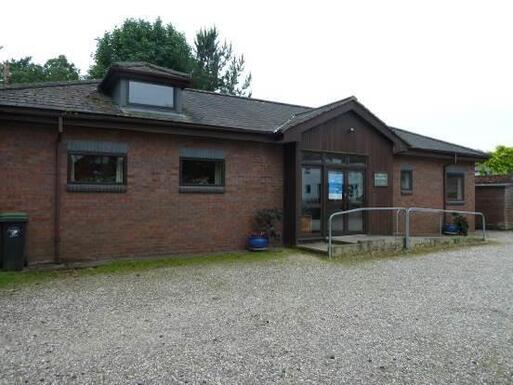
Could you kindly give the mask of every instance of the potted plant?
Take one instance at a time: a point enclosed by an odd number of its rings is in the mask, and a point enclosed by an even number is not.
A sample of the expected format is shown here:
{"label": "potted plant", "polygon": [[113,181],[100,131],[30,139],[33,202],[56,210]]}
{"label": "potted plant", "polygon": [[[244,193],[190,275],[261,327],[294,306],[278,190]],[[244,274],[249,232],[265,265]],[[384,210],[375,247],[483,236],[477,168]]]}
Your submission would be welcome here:
{"label": "potted plant", "polygon": [[453,223],[457,226],[459,234],[462,235],[467,236],[468,234],[469,224],[467,219],[463,216],[459,214],[453,214]]}
{"label": "potted plant", "polygon": [[442,230],[444,235],[457,235],[459,234],[459,230],[456,224],[444,224]]}
{"label": "potted plant", "polygon": [[280,234],[277,228],[283,217],[281,211],[275,208],[271,209],[264,209],[258,210],[256,214],[255,213],[254,224],[255,232],[248,237],[248,248],[253,251],[266,250],[269,246],[269,241],[272,239],[280,239]]}
{"label": "potted plant", "polygon": [[445,224],[443,227],[443,233],[447,235],[462,235],[466,236],[468,233],[469,225],[467,219],[463,216],[459,214],[454,213],[453,215],[452,224]]}

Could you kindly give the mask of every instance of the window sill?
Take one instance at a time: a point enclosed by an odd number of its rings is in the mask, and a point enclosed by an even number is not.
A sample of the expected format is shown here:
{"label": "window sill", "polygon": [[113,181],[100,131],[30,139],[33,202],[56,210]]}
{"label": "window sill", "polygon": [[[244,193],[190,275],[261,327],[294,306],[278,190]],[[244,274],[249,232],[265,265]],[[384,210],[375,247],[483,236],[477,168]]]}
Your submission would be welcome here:
{"label": "window sill", "polygon": [[409,190],[411,191],[405,190],[407,191],[401,191],[401,195],[413,195],[413,191]]}
{"label": "window sill", "polygon": [[446,204],[446,206],[461,206],[465,205],[465,201],[447,201]]}
{"label": "window sill", "polygon": [[225,187],[223,186],[180,186],[179,188],[179,192],[182,193],[215,193],[220,194],[225,193]]}
{"label": "window sill", "polygon": [[98,184],[67,184],[67,192],[95,192],[124,193],[128,190],[126,185],[120,185]]}
{"label": "window sill", "polygon": [[182,116],[175,108],[166,108],[148,105],[142,105],[128,104],[122,108],[123,112],[135,114],[140,114],[142,113],[147,114],[151,114],[157,116]]}

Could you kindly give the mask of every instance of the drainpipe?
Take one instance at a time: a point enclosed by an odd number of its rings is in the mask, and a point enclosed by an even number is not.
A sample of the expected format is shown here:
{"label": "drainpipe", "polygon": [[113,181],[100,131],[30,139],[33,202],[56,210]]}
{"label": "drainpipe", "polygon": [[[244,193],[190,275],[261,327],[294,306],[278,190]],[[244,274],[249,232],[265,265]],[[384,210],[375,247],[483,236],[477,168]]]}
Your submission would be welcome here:
{"label": "drainpipe", "polygon": [[61,153],[60,149],[62,140],[63,128],[63,117],[61,114],[58,119],[57,135],[55,149],[55,175],[54,198],[54,259],[55,263],[61,263],[60,252],[60,248],[61,238],[60,234],[61,212]]}
{"label": "drainpipe", "polygon": [[[443,205],[442,209],[447,209],[446,198],[446,170],[448,166],[449,165],[444,165],[443,168],[443,192],[442,190],[443,196]],[[443,224],[445,224],[447,221],[446,213],[444,212],[442,215],[443,220]]]}
{"label": "drainpipe", "polygon": [[[452,165],[456,165],[458,160],[456,152],[453,157],[453,163],[451,164],[445,164],[443,167],[443,210],[447,209],[446,190],[446,179],[447,171],[446,173],[447,167],[448,167]],[[443,212],[443,222],[446,223],[447,221],[447,213]]]}

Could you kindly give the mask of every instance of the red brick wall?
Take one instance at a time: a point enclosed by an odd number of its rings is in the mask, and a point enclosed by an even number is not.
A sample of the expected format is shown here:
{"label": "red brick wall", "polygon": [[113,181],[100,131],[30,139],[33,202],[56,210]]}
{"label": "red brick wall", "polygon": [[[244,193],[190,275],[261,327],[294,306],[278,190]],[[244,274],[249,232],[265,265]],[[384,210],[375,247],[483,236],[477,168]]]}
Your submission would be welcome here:
{"label": "red brick wall", "polygon": [[483,212],[486,216],[487,223],[487,227],[506,230],[513,229],[513,175],[507,175],[505,176],[480,176],[476,177],[476,209]]}
{"label": "red brick wall", "polygon": [[[476,211],[475,208],[475,164],[472,162],[468,162],[464,164],[458,164],[458,167],[465,167],[466,170],[465,175],[465,204],[455,206],[447,205],[446,209],[460,210],[469,211]],[[472,215],[466,215],[469,223],[469,231],[475,231],[476,221],[481,221]]]}
{"label": "red brick wall", "polygon": [[[66,128],[62,140],[73,139],[116,141],[128,143],[128,189],[126,193],[66,192],[67,158],[63,152],[62,162],[61,255],[63,260],[89,260],[120,257],[225,251],[243,248],[256,209],[283,206],[283,156],[281,146],[237,141],[221,141],[133,132]],[[27,211],[30,217],[27,254],[30,263],[53,260],[53,176],[55,130],[37,131],[30,128],[6,129],[2,127],[0,134],[2,164],[10,165],[2,169],[1,179],[13,181],[8,187],[2,182],[0,210]],[[224,150],[226,155],[226,193],[220,194],[179,193],[179,152],[182,147],[193,147]]]}
{"label": "red brick wall", "polygon": [[0,130],[0,212],[9,211],[20,211],[28,213],[29,219],[27,230],[27,237],[26,252],[31,262],[44,262],[52,260],[53,256],[54,222],[55,144],[57,136],[55,130],[37,128],[27,129],[11,124],[1,123]]}
{"label": "red brick wall", "polygon": [[[65,127],[63,141],[72,139],[116,141],[128,144],[128,189],[126,193],[90,193],[66,191],[67,157],[63,146],[61,174],[61,256],[63,260],[92,260],[105,258],[223,251],[243,248],[247,234],[251,231],[252,219],[257,208],[283,207],[283,151],[281,146],[238,141],[225,141],[132,132]],[[40,128],[33,126],[19,126],[3,123],[0,127],[0,211],[26,211],[29,216],[27,235],[27,255],[30,263],[53,261],[54,252],[54,180],[56,127]],[[393,187],[394,206],[443,207],[443,160],[398,156],[394,158]],[[179,193],[179,153],[182,146],[224,150],[226,155],[226,192],[222,194]],[[430,214],[415,214],[413,229],[416,234],[438,232],[438,216]],[[458,165],[466,168],[465,205],[453,208],[474,211],[474,187],[473,164],[467,163]],[[413,167],[413,195],[400,195],[400,171],[402,164]]]}
{"label": "red brick wall", "polygon": [[[414,207],[443,208],[444,204],[444,166],[451,164],[447,160],[431,158],[421,158],[410,156],[396,156],[394,160],[394,205],[404,207]],[[412,233],[418,235],[431,235],[439,233],[440,222],[440,218],[439,214],[424,213],[412,213]],[[474,165],[470,162],[465,163],[459,163],[457,166],[465,169],[465,205],[451,206],[445,208],[450,209],[468,211],[474,211],[475,196],[474,189]],[[400,172],[403,167],[413,169],[413,193],[408,195],[402,195],[400,188]],[[468,216],[469,223],[471,231],[474,227],[474,220],[473,216]],[[404,221],[400,220],[400,231],[404,232]],[[451,215],[449,214],[446,220],[450,220]]]}
{"label": "red brick wall", "polygon": [[484,175],[476,176],[475,180],[476,184],[509,184],[513,183],[513,174],[509,174],[511,175]]}

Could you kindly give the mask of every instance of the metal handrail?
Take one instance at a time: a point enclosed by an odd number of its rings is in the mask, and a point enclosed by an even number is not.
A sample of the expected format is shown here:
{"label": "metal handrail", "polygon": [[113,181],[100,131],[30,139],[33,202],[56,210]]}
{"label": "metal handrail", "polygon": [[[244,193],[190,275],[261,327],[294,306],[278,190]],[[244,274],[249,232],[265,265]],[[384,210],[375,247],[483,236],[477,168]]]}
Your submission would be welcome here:
{"label": "metal handrail", "polygon": [[[403,207],[365,207],[363,208],[359,208],[348,210],[337,212],[330,215],[328,222],[328,250],[329,258],[333,257],[332,256],[332,221],[334,217],[352,213],[356,212],[371,211],[396,211],[397,221],[396,226],[398,230],[398,226],[399,211],[403,211],[407,214],[407,209]],[[408,232],[406,229],[406,233]]]}
{"label": "metal handrail", "polygon": [[406,210],[406,221],[405,225],[406,229],[405,240],[405,248],[411,248],[410,223],[410,212],[420,212],[443,213],[450,213],[470,215],[481,216],[482,220],[482,239],[486,241],[486,223],[484,214],[481,212],[477,212],[457,210],[436,209],[432,208],[411,207]]}

